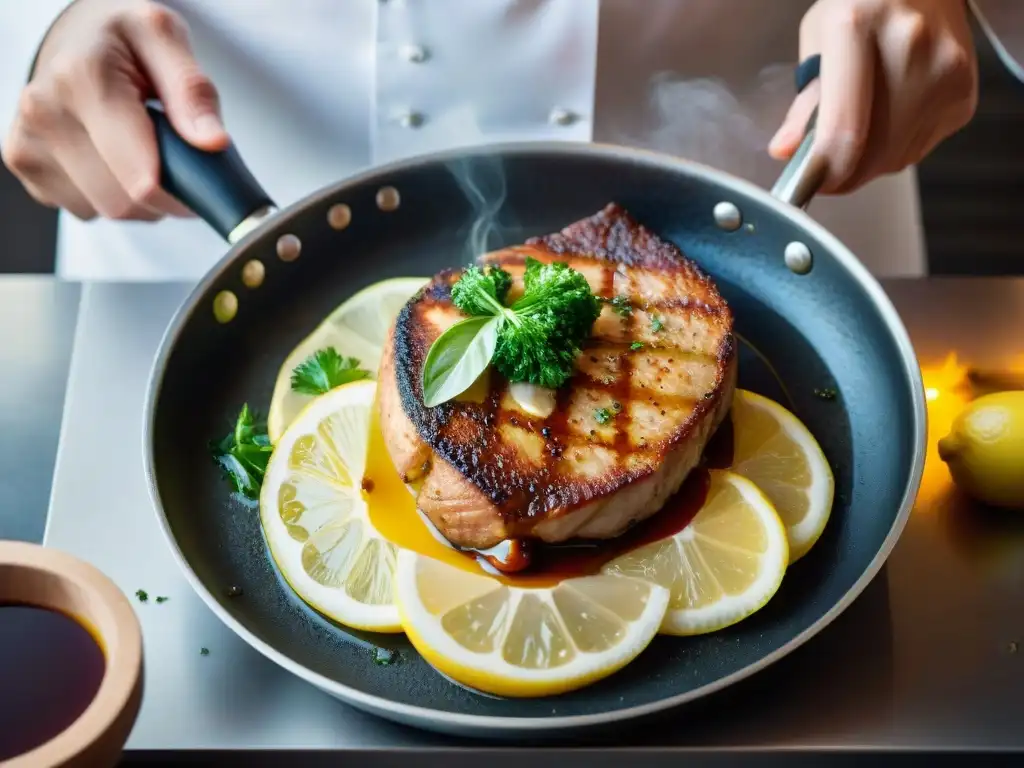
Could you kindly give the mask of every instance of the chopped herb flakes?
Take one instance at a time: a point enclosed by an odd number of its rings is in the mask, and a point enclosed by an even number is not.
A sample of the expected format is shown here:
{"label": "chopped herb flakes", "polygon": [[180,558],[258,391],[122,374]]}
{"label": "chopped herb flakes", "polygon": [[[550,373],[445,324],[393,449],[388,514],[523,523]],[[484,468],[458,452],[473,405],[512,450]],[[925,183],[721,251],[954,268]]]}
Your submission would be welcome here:
{"label": "chopped herb flakes", "polygon": [[662,331],[664,327],[663,320],[657,316],[653,316],[651,322],[651,327],[652,331],[656,333]]}
{"label": "chopped herb flakes", "polygon": [[643,342],[635,341],[630,345],[630,349],[634,351],[642,350],[645,346]]}
{"label": "chopped herb flakes", "polygon": [[605,408],[600,408],[595,411],[595,419],[599,424],[604,425],[612,421],[613,415],[609,409]]}
{"label": "chopped herb flakes", "polygon": [[379,666],[388,666],[398,661],[399,659],[399,654],[397,651],[378,647],[373,649],[373,662]]}
{"label": "chopped herb flakes", "polygon": [[200,650],[200,655],[204,656],[208,656],[210,653],[209,649],[203,646]]}
{"label": "chopped herb flakes", "polygon": [[146,590],[138,589],[135,594],[137,598],[140,602],[144,603],[148,602],[149,596]]}
{"label": "chopped herb flakes", "polygon": [[627,317],[631,315],[633,311],[633,307],[628,296],[617,296],[608,302],[612,307],[614,311],[622,317]]}
{"label": "chopped herb flakes", "polygon": [[157,596],[155,599],[156,603],[161,604],[168,601],[170,598],[166,596]]}

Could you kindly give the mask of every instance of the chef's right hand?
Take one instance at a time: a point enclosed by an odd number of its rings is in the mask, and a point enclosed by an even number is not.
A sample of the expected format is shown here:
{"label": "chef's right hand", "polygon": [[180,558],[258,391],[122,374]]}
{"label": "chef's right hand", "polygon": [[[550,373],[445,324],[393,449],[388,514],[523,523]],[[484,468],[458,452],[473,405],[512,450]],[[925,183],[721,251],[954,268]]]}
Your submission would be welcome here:
{"label": "chef's right hand", "polygon": [[40,48],[33,75],[22,92],[16,118],[2,146],[3,161],[36,200],[50,207],[63,207],[80,219],[103,218],[154,221],[166,215],[187,216],[194,215],[160,187],[160,166],[153,125],[145,109],[145,99],[159,97],[173,126],[188,142],[204,150],[224,149],[230,141],[220,119],[218,92],[197,64],[189,43],[187,25],[178,14],[160,4],[143,0],[76,0],[54,24]]}

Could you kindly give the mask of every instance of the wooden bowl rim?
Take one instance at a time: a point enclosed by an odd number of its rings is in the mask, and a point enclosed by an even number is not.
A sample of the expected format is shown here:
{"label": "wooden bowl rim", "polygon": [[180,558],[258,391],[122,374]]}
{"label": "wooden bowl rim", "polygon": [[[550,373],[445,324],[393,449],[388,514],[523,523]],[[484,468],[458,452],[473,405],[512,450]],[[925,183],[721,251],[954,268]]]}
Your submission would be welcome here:
{"label": "wooden bowl rim", "polygon": [[[90,704],[71,725],[52,739],[23,754],[12,758],[9,768],[42,768],[70,763],[79,755],[89,752],[117,726],[127,709],[138,706],[137,690],[140,686],[143,663],[142,633],[138,619],[129,600],[111,580],[95,567],[61,551],[25,542],[0,541],[0,604],[16,603],[59,611],[77,621],[90,633],[100,646],[105,658],[105,669],[98,691]],[[134,721],[137,711],[128,716]]]}

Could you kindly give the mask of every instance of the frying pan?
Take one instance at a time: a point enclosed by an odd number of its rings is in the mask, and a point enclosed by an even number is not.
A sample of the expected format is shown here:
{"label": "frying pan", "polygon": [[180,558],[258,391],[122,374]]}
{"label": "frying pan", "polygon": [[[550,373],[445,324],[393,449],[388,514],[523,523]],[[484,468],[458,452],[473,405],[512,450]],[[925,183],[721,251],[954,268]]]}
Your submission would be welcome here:
{"label": "frying pan", "polygon": [[[353,706],[398,722],[464,736],[530,738],[592,729],[689,703],[747,677],[793,651],[835,619],[878,573],[902,530],[919,487],[924,458],[925,408],[920,372],[906,331],[882,289],[852,253],[801,210],[817,190],[822,168],[809,152],[814,126],[772,193],[709,167],[664,155],[612,146],[566,143],[503,144],[417,157],[371,170],[314,193],[278,213],[234,149],[211,155],[187,146],[158,110],[153,110],[166,187],[231,243],[230,250],[195,287],[172,320],[155,359],[146,407],[144,445],[147,481],[166,538],[195,591],[236,634],[280,666]],[[554,699],[508,700],[474,694],[434,672],[401,636],[370,636],[339,627],[305,606],[284,584],[267,553],[257,512],[235,503],[205,447],[229,428],[243,403],[266,408],[279,367],[291,349],[343,300],[374,281],[397,276],[424,276],[468,261],[467,245],[481,212],[467,188],[488,193],[492,211],[490,248],[555,231],[615,201],[710,272],[733,309],[740,351],[739,385],[778,400],[796,413],[817,437],[836,475],[835,505],[827,529],[810,553],[792,566],[778,593],[759,613],[721,632],[693,638],[658,637],[634,663],[600,683]],[[400,662],[384,668],[373,663],[374,645],[398,650]],[[213,310],[228,295],[238,308],[228,323]],[[228,586],[242,587],[241,596],[229,597]]]}

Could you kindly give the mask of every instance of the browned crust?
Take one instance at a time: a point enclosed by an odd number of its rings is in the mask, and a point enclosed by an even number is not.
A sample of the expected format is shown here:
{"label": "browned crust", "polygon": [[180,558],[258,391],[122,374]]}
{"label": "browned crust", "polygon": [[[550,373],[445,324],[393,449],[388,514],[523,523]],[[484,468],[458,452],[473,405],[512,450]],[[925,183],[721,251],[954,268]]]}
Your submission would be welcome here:
{"label": "browned crust", "polygon": [[620,206],[613,203],[597,214],[567,226],[561,232],[528,240],[525,246],[489,254],[482,260],[511,264],[528,256],[551,262],[574,256],[641,269],[680,273],[685,277],[688,294],[670,303],[713,318],[723,333],[715,358],[716,376],[714,388],[692,404],[694,409],[669,439],[658,444],[647,462],[627,466],[623,463],[599,478],[585,481],[558,471],[565,446],[546,438],[544,450],[552,458],[536,465],[525,462],[500,439],[499,428],[507,423],[541,436],[551,422],[503,412],[498,406],[505,384],[494,370],[490,398],[482,404],[450,402],[429,410],[423,404],[421,381],[422,365],[432,340],[430,326],[421,319],[435,305],[450,305],[450,288],[461,272],[449,269],[439,274],[404,307],[396,320],[393,339],[396,383],[403,410],[420,437],[436,455],[466,478],[499,510],[505,522],[507,536],[526,535],[535,524],[553,515],[562,515],[653,474],[672,450],[695,435],[696,427],[718,413],[731,390],[724,385],[735,358],[731,311],[709,276],[673,244],[663,241],[636,221]]}

